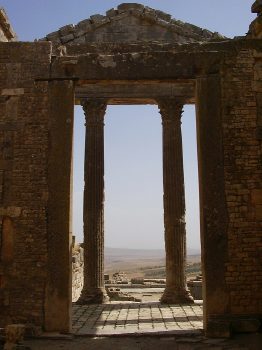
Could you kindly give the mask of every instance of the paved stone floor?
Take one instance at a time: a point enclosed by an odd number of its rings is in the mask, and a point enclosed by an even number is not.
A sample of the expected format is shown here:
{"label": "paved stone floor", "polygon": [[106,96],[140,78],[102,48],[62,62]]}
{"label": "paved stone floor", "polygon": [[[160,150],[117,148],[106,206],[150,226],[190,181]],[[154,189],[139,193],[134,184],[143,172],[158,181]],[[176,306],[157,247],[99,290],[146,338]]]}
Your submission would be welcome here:
{"label": "paved stone floor", "polygon": [[157,302],[146,303],[116,302],[108,303],[110,304],[85,306],[73,305],[73,333],[77,335],[119,335],[155,333],[159,334],[163,333],[174,334],[180,333],[181,334],[191,333],[201,334],[203,327],[203,314],[202,305],[198,304],[190,305],[164,305]]}

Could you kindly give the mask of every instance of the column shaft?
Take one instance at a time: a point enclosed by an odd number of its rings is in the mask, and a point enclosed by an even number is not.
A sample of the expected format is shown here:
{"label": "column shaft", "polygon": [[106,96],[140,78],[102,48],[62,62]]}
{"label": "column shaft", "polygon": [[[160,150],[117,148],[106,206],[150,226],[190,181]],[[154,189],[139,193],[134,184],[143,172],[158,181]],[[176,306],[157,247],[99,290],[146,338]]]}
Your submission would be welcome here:
{"label": "column shaft", "polygon": [[81,103],[85,112],[86,122],[85,157],[84,176],[85,185],[84,190],[84,206],[83,211],[84,233],[84,286],[78,304],[103,303],[108,299],[104,288],[104,117],[106,109],[106,101],[97,99],[95,100],[86,100]]}
{"label": "column shaft", "polygon": [[186,287],[185,267],[186,257],[186,239],[185,216],[185,200],[184,181],[183,158],[181,124],[181,120],[183,104],[176,101],[167,99],[159,101],[159,105],[163,128],[163,175],[164,197],[164,218],[165,236],[166,258],[166,287],[163,295],[161,299],[162,303],[183,303],[194,302]]}

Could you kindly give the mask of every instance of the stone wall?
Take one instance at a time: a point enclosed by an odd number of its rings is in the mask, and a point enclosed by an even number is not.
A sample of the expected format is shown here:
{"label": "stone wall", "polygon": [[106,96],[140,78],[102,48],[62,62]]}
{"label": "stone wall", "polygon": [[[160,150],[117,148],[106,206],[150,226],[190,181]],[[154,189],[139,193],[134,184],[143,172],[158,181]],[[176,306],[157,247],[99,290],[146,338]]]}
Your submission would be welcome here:
{"label": "stone wall", "polygon": [[16,35],[12,28],[6,13],[3,8],[0,8],[0,42],[3,42],[16,41]]}
{"label": "stone wall", "polygon": [[83,253],[84,255],[83,248],[78,244],[77,244],[73,247],[72,256],[72,300],[73,302],[77,301],[80,296],[83,286],[83,276],[84,262],[84,258]]}
{"label": "stone wall", "polygon": [[256,49],[242,49],[236,54],[228,55],[225,60],[222,75],[223,131],[225,187],[228,216],[228,254],[225,278],[230,300],[230,312],[237,315],[244,314],[262,314],[261,286],[262,282],[262,239],[261,235],[262,205],[262,169],[261,165],[262,153],[262,135],[261,131],[262,123],[262,53],[261,46]]}
{"label": "stone wall", "polygon": [[220,60],[218,73],[214,69],[212,74],[203,75],[198,81],[197,87],[198,135],[200,174],[201,230],[202,254],[204,269],[203,279],[205,304],[204,308],[208,333],[214,336],[219,333],[229,334],[229,328],[243,331],[244,327],[235,327],[234,318],[238,318],[238,326],[248,318],[256,318],[257,329],[259,328],[262,309],[261,296],[260,292],[262,283],[261,276],[261,180],[262,176],[261,159],[261,129],[259,125],[261,117],[261,111],[259,99],[261,95],[261,58],[262,46],[260,40],[239,40],[230,42],[228,46],[221,47],[220,53],[224,51],[224,56]]}
{"label": "stone wall", "polygon": [[[71,261],[70,230],[70,186],[71,176],[72,124],[74,94],[72,81],[48,81],[51,58],[51,44],[47,42],[37,43],[20,43],[0,43],[0,138],[2,146],[0,152],[0,234],[1,238],[0,255],[0,326],[10,323],[33,323],[48,330],[57,330],[70,331],[71,271],[68,267]],[[64,158],[64,163],[57,167],[58,159]],[[57,149],[57,144],[63,144],[62,148]],[[65,135],[62,140],[60,134]]]}
{"label": "stone wall", "polygon": [[0,154],[0,234],[1,238],[0,255],[0,326],[15,322],[43,324],[44,318],[43,314],[47,263],[47,219],[48,194],[47,173],[48,151],[49,144],[48,135],[48,83],[34,81],[40,75],[45,75],[49,68],[50,62],[50,43],[0,43],[0,139],[1,143]]}

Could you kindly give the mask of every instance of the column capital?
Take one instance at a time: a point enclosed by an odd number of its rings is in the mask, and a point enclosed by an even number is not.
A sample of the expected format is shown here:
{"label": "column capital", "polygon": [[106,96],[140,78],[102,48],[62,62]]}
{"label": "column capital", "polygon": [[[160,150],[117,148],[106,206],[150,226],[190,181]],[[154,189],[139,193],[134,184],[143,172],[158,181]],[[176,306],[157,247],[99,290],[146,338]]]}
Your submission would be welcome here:
{"label": "column capital", "polygon": [[172,99],[165,98],[161,99],[158,99],[157,101],[159,109],[159,113],[161,114],[162,121],[163,123],[170,122],[174,122],[176,121],[181,123],[181,118],[182,116],[184,103],[179,100],[175,99]]}
{"label": "column capital", "polygon": [[104,118],[107,106],[107,100],[105,99],[82,99],[81,102],[84,112],[85,115],[86,125],[91,126],[104,125]]}

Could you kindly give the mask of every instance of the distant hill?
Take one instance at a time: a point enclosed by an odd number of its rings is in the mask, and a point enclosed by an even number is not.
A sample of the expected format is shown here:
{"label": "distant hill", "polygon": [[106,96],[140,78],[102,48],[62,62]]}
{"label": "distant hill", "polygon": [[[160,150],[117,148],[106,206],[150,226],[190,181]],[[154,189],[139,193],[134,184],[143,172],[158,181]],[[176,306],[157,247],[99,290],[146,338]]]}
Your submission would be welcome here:
{"label": "distant hill", "polygon": [[[161,259],[165,258],[165,250],[161,249],[136,249],[116,248],[112,248],[106,247],[105,250],[105,259],[110,258],[108,259],[116,258],[120,258],[124,257],[129,259],[133,259],[142,258],[147,259],[157,258]],[[200,255],[200,250],[196,249],[191,249],[189,248],[187,253],[189,254],[187,255]]]}

